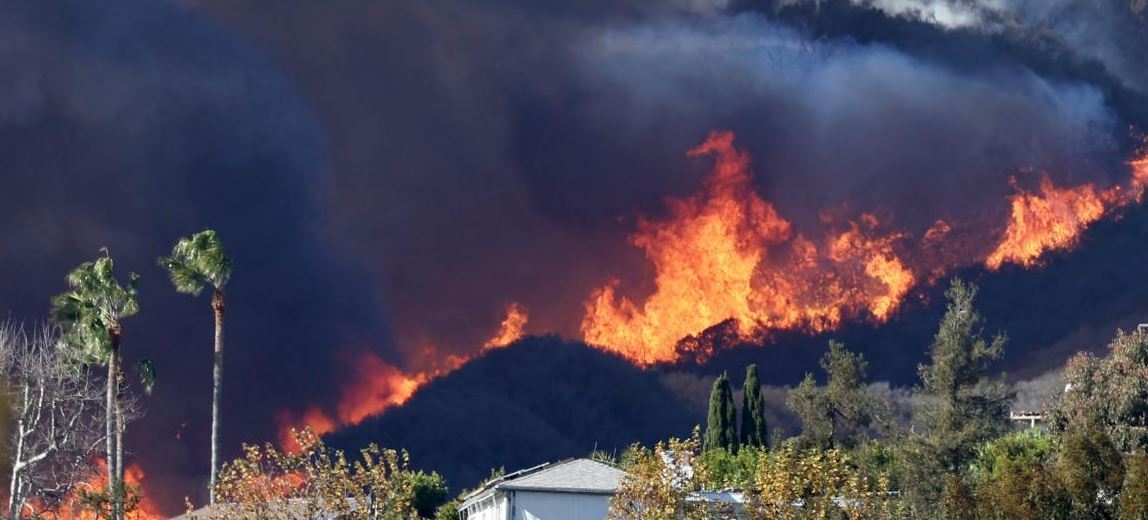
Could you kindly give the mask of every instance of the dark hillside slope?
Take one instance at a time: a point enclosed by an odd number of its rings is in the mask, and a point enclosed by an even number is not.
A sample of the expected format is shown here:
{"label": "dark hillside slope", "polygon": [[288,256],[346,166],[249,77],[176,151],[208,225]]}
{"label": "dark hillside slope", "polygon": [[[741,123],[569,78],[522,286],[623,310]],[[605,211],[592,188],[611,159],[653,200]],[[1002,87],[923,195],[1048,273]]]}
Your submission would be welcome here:
{"label": "dark hillside slope", "polygon": [[657,373],[642,371],[621,358],[594,350],[580,343],[564,341],[554,337],[533,337],[491,352],[423,388],[403,406],[329,438],[332,445],[352,450],[369,442],[408,449],[416,467],[442,472],[454,491],[477,484],[494,468],[512,470],[569,457],[586,456],[594,449],[619,452],[633,442],[649,443],[671,435],[686,436],[700,419],[663,386]]}

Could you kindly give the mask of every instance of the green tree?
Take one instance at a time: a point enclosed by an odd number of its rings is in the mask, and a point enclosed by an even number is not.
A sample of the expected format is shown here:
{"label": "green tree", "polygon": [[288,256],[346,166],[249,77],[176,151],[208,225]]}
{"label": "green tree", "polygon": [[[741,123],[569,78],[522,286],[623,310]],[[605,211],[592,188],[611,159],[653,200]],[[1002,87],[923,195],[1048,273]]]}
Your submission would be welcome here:
{"label": "green tree", "polygon": [[1118,330],[1116,337],[1110,342],[1108,355],[1102,358],[1089,353],[1080,353],[1067,363],[1064,372],[1066,390],[1058,396],[1051,411],[1052,427],[1058,431],[1100,429],[1109,435],[1119,450],[1126,452],[1148,452],[1148,334],[1140,332],[1126,333]]}
{"label": "green tree", "polygon": [[159,258],[159,264],[166,269],[177,292],[198,296],[205,288],[212,288],[211,306],[214,314],[215,329],[211,437],[210,484],[211,493],[210,497],[211,503],[215,503],[214,489],[218,479],[219,463],[219,440],[223,361],[223,322],[227,299],[223,290],[231,277],[232,263],[215,231],[209,229],[179,240],[172,249],[171,256]]}
{"label": "green tree", "polygon": [[1061,436],[1061,444],[1057,469],[1071,499],[1074,515],[1078,518],[1096,518],[1101,519],[1113,517],[1113,503],[1120,491],[1123,483],[1124,471],[1123,461],[1120,453],[1106,433],[1097,429],[1088,429],[1068,432]]}
{"label": "green tree", "polygon": [[925,398],[914,419],[925,427],[924,443],[927,455],[935,460],[943,471],[956,472],[971,459],[977,445],[1010,430],[1008,407],[1015,394],[1004,382],[1003,377],[991,378],[987,374],[992,364],[1003,356],[1006,338],[999,333],[987,342],[984,337],[984,319],[973,307],[977,287],[955,279],[946,293],[948,306],[930,350],[930,363],[919,367],[921,382],[917,392]]}
{"label": "green tree", "polygon": [[989,520],[1033,519],[1043,520],[1068,518],[1070,502],[1067,492],[1051,464],[1056,448],[1053,436],[1040,430],[1031,429],[1006,435],[988,442],[979,447],[969,473],[971,480],[975,482],[975,492],[978,508],[978,518]]}
{"label": "green tree", "polygon": [[862,355],[849,352],[841,342],[830,341],[828,350],[821,360],[821,366],[828,378],[825,387],[819,387],[811,373],[807,374],[804,381],[787,396],[787,404],[798,416],[802,423],[801,443],[806,446],[828,449],[832,447],[850,449],[862,443],[866,434],[872,423],[876,404],[866,389],[867,363]]}
{"label": "green tree", "polygon": [[698,451],[697,430],[689,440],[671,439],[667,442],[658,443],[652,450],[635,444],[622,455],[622,467],[626,472],[609,502],[608,520],[702,520],[711,517],[705,505],[688,500],[691,493],[700,490],[700,482],[693,468],[697,465]]}
{"label": "green tree", "polygon": [[51,318],[62,330],[61,348],[71,349],[86,362],[107,365],[107,376],[105,398],[105,426],[108,488],[111,493],[111,520],[122,520],[124,511],[123,423],[122,388],[123,379],[121,341],[123,330],[122,320],[137,313],[139,309],[137,287],[139,276],[132,272],[126,285],[121,285],[115,278],[113,261],[103,249],[104,255],[94,261],[81,264],[67,276],[67,282],[70,290],[54,297],[52,301]]}
{"label": "green tree", "polygon": [[801,430],[797,440],[802,447],[821,449],[827,449],[832,446],[833,432],[833,414],[832,407],[827,394],[823,388],[819,387],[813,374],[807,373],[801,383],[788,393],[786,401],[787,407],[796,414],[801,423]]}
{"label": "green tree", "polygon": [[736,424],[736,410],[728,375],[724,373],[715,380],[711,392],[704,443],[704,449],[707,451],[715,449],[725,449],[731,452],[737,452],[738,438]]}
{"label": "green tree", "polygon": [[413,473],[412,505],[421,518],[433,518],[437,509],[447,502],[449,494],[444,478],[437,472],[426,473],[421,470]]}
{"label": "green tree", "polygon": [[460,520],[461,517],[458,511],[464,501],[460,498],[455,498],[443,504],[435,511],[434,520]]}
{"label": "green tree", "polygon": [[968,485],[958,474],[948,474],[943,476],[941,489],[936,518],[940,520],[976,520],[976,508],[975,499]]}
{"label": "green tree", "polygon": [[1124,520],[1148,520],[1148,455],[1139,454],[1125,457],[1125,464],[1126,472],[1119,502],[1119,519]]}
{"label": "green tree", "polygon": [[764,400],[761,393],[761,386],[758,376],[757,364],[750,364],[747,368],[743,387],[742,418],[740,429],[740,444],[743,446],[768,447],[768,435],[767,424],[764,413]]}

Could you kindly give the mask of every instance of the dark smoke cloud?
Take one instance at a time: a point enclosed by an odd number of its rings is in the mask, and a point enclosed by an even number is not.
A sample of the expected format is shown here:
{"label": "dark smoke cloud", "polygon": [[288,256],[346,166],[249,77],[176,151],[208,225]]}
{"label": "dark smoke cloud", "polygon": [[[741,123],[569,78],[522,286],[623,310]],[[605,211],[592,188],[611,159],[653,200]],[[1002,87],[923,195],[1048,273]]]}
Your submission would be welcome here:
{"label": "dark smoke cloud", "polygon": [[341,345],[363,344],[386,349],[386,323],[371,293],[360,285],[369,278],[335,256],[323,236],[323,209],[316,197],[329,183],[323,138],[287,81],[246,45],[197,16],[153,2],[127,2],[113,6],[82,2],[5,4],[0,15],[0,232],[1,312],[28,321],[42,320],[52,294],[63,291],[66,271],[108,246],[124,279],[129,269],[141,273],[141,314],[125,322],[127,356],[153,358],[161,379],[155,396],[146,400],[147,416],[128,436],[148,474],[149,491],[166,491],[159,501],[176,508],[184,495],[199,496],[205,472],[210,385],[211,318],[207,302],[176,294],[155,261],[178,237],[211,225],[219,230],[236,263],[228,320],[227,396],[223,443],[233,454],[241,441],[271,437],[274,412],[337,389],[338,373],[330,351]]}
{"label": "dark smoke cloud", "polygon": [[856,43],[844,38],[813,42],[806,34],[759,16],[732,13],[723,3],[601,3],[573,8],[565,4],[439,2],[434,7],[398,2],[383,6],[290,4],[271,18],[233,3],[209,3],[209,12],[260,41],[298,82],[330,137],[336,182],[338,241],[381,272],[400,342],[411,348],[428,342],[442,349],[470,351],[493,331],[506,302],[523,301],[532,311],[532,329],[575,334],[587,290],[614,275],[642,274],[649,268],[637,251],[624,245],[634,210],[657,214],[664,197],[694,191],[706,165],[684,161],[683,154],[713,128],[734,128],[755,158],[762,192],[800,222],[814,221],[817,210],[849,200],[856,210],[892,209],[898,225],[915,229],[933,223],[917,210],[1003,217],[1010,178],[1022,166],[1048,170],[1059,182],[1115,182],[1124,174],[1117,149],[1124,129],[1102,91],[1083,79],[1045,78],[1006,56],[979,67],[963,67],[907,54],[892,46]]}
{"label": "dark smoke cloud", "polygon": [[[1012,38],[1029,41],[1055,51],[1076,54],[1083,58],[1099,62],[1125,85],[1142,93],[1148,93],[1148,68],[1144,67],[1144,50],[1148,42],[1148,4],[1143,0],[1048,0],[1036,2],[1019,0],[847,0],[855,5],[878,10],[892,17],[916,20],[950,30],[967,30],[993,35],[1006,35]],[[772,3],[777,6],[811,2],[818,9],[824,0],[780,0]]]}
{"label": "dark smoke cloud", "polygon": [[[733,129],[753,156],[759,190],[802,226],[812,227],[818,210],[849,203],[852,211],[885,210],[899,227],[918,231],[939,216],[1002,216],[1010,178],[1021,166],[1048,170],[1058,182],[1121,181],[1137,78],[1106,51],[1080,53],[1110,67],[1062,66],[1064,46],[1001,47],[998,31],[941,27],[896,13],[868,9],[889,31],[859,36],[870,26],[824,4],[818,19],[788,14],[795,6],[699,0],[555,3],[528,1],[293,2],[203,2],[181,5],[142,1],[99,6],[82,2],[5,6],[0,22],[0,154],[4,202],[0,209],[3,308],[28,319],[40,316],[68,269],[108,244],[123,266],[145,274],[144,313],[129,323],[129,351],[155,358],[164,383],[134,435],[152,476],[201,478],[205,474],[207,398],[209,356],[210,318],[204,302],[172,294],[153,261],[176,237],[209,225],[219,229],[237,260],[229,334],[226,447],[270,436],[278,411],[333,404],[346,377],[339,352],[370,348],[410,371],[435,364],[423,347],[433,345],[441,352],[471,353],[494,331],[506,303],[519,300],[531,310],[531,330],[575,335],[588,291],[614,276],[648,280],[626,291],[649,291],[649,265],[626,241],[634,212],[658,214],[665,196],[694,192],[707,165],[683,157],[711,129]],[[928,52],[911,52],[903,28],[912,26],[916,39],[940,42]],[[1084,28],[1116,23],[1098,11],[1082,10]],[[1148,48],[1132,38],[1110,47],[1132,57]],[[195,489],[169,487],[166,503]],[[187,421],[183,442],[173,439]]]}

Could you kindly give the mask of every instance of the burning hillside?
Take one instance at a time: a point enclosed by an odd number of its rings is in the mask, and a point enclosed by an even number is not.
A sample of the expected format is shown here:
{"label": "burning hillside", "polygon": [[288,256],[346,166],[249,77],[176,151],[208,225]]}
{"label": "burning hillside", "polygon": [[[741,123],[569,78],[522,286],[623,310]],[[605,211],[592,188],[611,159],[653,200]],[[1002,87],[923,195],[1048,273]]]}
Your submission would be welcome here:
{"label": "burning hillside", "polygon": [[1145,159],[1133,160],[1131,181],[1101,191],[1092,184],[1063,188],[1055,186],[1046,172],[1041,178],[1039,192],[1019,191],[1010,201],[1009,220],[998,229],[977,230],[984,243],[968,244],[939,255],[953,226],[940,219],[919,238],[885,227],[875,215],[867,212],[841,224],[826,215],[824,235],[810,240],[751,189],[748,157],[734,147],[732,132],[715,132],[689,156],[714,155],[717,160],[702,192],[688,199],[668,201],[670,216],[664,221],[641,220],[631,242],[644,250],[656,270],[656,291],[641,305],[615,294],[616,281],[593,292],[581,330],[587,342],[621,354],[641,365],[678,360],[678,341],[732,317],[743,337],[758,337],[780,329],[800,329],[818,333],[838,327],[845,318],[886,322],[916,283],[936,279],[950,269],[979,263],[996,270],[1005,262],[1034,267],[1044,252],[1073,246],[1087,226],[1115,209],[1141,199],[1146,177]]}
{"label": "burning hillside", "polygon": [[[704,142],[686,154],[691,158],[712,158],[714,164],[698,193],[684,199],[668,199],[665,219],[640,218],[630,240],[655,267],[655,290],[640,303],[619,294],[619,278],[589,292],[580,332],[588,345],[623,356],[639,367],[677,361],[687,354],[703,359],[713,354],[714,345],[697,345],[682,341],[723,322],[731,323],[736,336],[751,342],[765,342],[774,331],[797,330],[814,334],[834,330],[846,321],[888,322],[917,284],[932,284],[952,270],[979,264],[994,271],[1009,263],[1027,268],[1038,266],[1044,253],[1073,247],[1089,225],[1120,208],[1140,201],[1148,178],[1148,151],[1129,162],[1129,181],[1104,188],[1091,184],[1056,186],[1049,173],[1041,172],[1038,190],[1025,190],[1016,176],[1010,180],[1015,192],[1007,201],[1006,221],[979,230],[981,223],[946,220],[942,215],[919,237],[892,227],[874,211],[847,217],[840,211],[822,211],[820,222],[823,228],[816,236],[799,230],[754,189],[750,155],[736,146],[733,132],[712,132]],[[287,439],[291,427],[309,426],[321,433],[333,432],[407,401],[420,386],[465,364],[471,357],[441,357],[433,346],[423,346],[423,358],[435,364],[429,369],[407,373],[370,354],[354,359],[351,379],[334,414],[313,406],[301,414],[284,413],[280,419],[280,438]],[[481,350],[488,351],[515,341],[527,333],[528,316],[524,307],[515,302],[506,307],[506,316]]]}

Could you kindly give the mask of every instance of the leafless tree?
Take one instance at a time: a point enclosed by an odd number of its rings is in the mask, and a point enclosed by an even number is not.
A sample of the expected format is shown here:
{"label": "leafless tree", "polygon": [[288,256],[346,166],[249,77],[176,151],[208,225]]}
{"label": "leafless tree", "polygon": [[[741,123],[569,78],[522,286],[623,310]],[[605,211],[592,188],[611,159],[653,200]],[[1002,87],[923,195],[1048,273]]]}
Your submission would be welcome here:
{"label": "leafless tree", "polygon": [[19,325],[0,323],[0,373],[8,386],[9,404],[15,424],[11,439],[12,459],[7,509],[8,517],[14,520],[38,515],[55,509],[71,496],[77,487],[93,475],[100,448],[105,440],[103,413],[103,381],[97,373],[86,366],[67,357],[63,350],[57,348],[58,336],[54,329],[41,326],[30,331]]}

